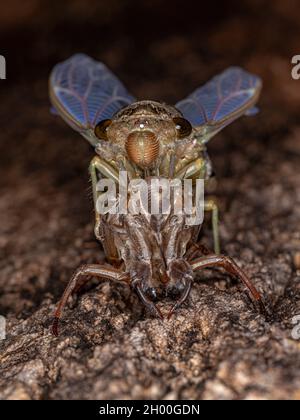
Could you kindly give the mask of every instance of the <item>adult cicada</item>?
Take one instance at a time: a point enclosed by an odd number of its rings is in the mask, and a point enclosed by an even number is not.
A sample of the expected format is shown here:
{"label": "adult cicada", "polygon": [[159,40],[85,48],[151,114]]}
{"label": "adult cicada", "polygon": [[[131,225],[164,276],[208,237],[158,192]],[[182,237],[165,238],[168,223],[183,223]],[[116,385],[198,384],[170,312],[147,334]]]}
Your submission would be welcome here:
{"label": "adult cicada", "polygon": [[[115,181],[117,188],[117,202],[119,191],[119,172],[125,172],[129,179],[141,179],[147,182],[152,179],[208,180],[212,174],[212,167],[206,149],[206,143],[223,128],[242,115],[250,115],[256,112],[255,104],[259,96],[262,84],[259,78],[237,67],[229,68],[174,106],[148,100],[138,101],[130,95],[123,85],[104,65],[81,53],[59,64],[53,69],[50,79],[50,98],[55,111],[75,130],[88,140],[95,149],[96,155],[91,161],[90,169],[95,207],[102,192],[97,189],[98,181],[103,178]],[[58,324],[64,307],[70,295],[75,292],[91,277],[113,280],[130,285],[147,308],[158,317],[164,317],[155,302],[166,295],[175,301],[169,316],[187,299],[196,272],[207,267],[221,267],[227,272],[239,278],[250,291],[253,299],[262,305],[261,296],[248,277],[232,259],[219,254],[218,209],[214,201],[204,202],[204,209],[212,212],[212,219],[215,251],[211,252],[197,242],[201,225],[192,225],[187,222],[188,215],[183,212],[177,214],[171,209],[168,214],[152,214],[144,210],[138,214],[96,213],[95,235],[104,248],[106,259],[104,264],[82,266],[74,273],[58,305],[53,326],[54,335],[58,333]]]}

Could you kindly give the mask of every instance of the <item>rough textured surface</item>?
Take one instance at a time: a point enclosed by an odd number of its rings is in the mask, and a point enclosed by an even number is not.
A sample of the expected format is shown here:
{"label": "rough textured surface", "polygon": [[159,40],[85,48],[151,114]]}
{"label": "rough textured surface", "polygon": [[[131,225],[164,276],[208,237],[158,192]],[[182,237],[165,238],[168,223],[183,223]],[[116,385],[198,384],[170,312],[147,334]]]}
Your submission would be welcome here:
{"label": "rough textured surface", "polygon": [[[300,83],[290,79],[290,57],[299,51],[299,9],[296,1],[260,1],[228,2],[216,12],[213,5],[196,13],[188,3],[183,14],[178,1],[170,9],[162,8],[167,3],[156,0],[144,6],[128,2],[91,2],[88,9],[84,2],[75,1],[63,11],[61,3],[29,1],[24,4],[15,0],[1,8],[0,27],[9,67],[8,80],[1,83],[0,123],[1,127],[0,160],[0,314],[7,317],[7,338],[0,343],[0,395],[1,399],[152,398],[253,399],[300,398],[300,342],[291,338],[292,318],[300,313],[300,265],[299,261],[300,245],[300,128],[299,117]],[[48,111],[47,76],[52,65],[76,51],[84,51],[106,62],[127,84],[138,97],[176,101],[224,67],[237,63],[261,75],[265,83],[260,104],[261,113],[252,119],[245,119],[228,128],[211,143],[209,149],[218,178],[216,194],[220,204],[222,219],[221,232],[224,252],[236,258],[269,300],[274,315],[268,322],[254,310],[242,288],[225,275],[216,271],[206,271],[192,289],[190,301],[169,321],[162,322],[149,316],[134,295],[126,288],[105,282],[80,295],[78,301],[66,311],[60,337],[50,336],[49,327],[55,305],[74,269],[83,263],[98,262],[102,257],[101,249],[94,239],[92,205],[88,188],[87,166],[93,154],[89,146]],[[202,236],[204,241],[210,243],[211,233],[208,222]],[[161,303],[162,311],[168,311],[171,302]]]}

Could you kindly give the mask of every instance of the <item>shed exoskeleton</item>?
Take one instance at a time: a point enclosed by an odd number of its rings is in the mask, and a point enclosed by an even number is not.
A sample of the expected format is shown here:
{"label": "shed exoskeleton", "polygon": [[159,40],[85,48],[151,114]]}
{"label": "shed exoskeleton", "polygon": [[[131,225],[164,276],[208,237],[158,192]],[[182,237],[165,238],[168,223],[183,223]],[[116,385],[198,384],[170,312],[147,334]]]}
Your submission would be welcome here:
{"label": "shed exoskeleton", "polygon": [[[81,267],[75,272],[66,289],[55,313],[53,332],[58,334],[58,323],[69,296],[85,283],[91,276],[120,282],[130,285],[147,308],[162,319],[164,317],[155,302],[167,295],[175,300],[170,316],[188,297],[196,272],[207,267],[221,267],[230,274],[239,278],[250,291],[254,300],[263,306],[261,296],[248,277],[230,257],[220,255],[218,227],[218,208],[213,201],[205,202],[204,208],[212,213],[215,252],[211,252],[197,242],[201,225],[188,224],[189,215],[184,212],[177,214],[172,207],[168,214],[152,214],[148,211],[142,211],[138,214],[126,214],[114,213],[100,214],[97,210],[97,202],[102,193],[97,187],[100,178],[106,178],[116,183],[117,201],[120,193],[119,172],[126,172],[128,180],[141,179],[148,182],[152,179],[207,180],[212,176],[212,166],[206,150],[206,142],[228,124],[240,116],[254,114],[256,110],[254,106],[260,93],[261,83],[259,78],[239,68],[230,68],[193,93],[184,100],[177,103],[175,107],[149,100],[137,101],[127,91],[119,80],[102,64],[82,54],[78,54],[55,67],[50,78],[50,98],[55,109],[69,125],[81,134],[95,147],[96,155],[91,162],[90,169],[96,213],[95,235],[102,243],[105,252],[107,263],[103,265],[88,265]],[[131,198],[128,191],[127,199]]]}

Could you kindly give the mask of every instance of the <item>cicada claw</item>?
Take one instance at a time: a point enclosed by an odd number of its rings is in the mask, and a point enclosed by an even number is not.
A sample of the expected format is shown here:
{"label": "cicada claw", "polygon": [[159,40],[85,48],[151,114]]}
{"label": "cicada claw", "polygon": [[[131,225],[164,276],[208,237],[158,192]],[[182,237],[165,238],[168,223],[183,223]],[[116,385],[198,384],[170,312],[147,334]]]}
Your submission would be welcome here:
{"label": "cicada claw", "polygon": [[136,291],[139,297],[147,309],[154,315],[162,320],[164,319],[163,315],[159,308],[147,297],[145,293],[142,289],[140,285],[136,285],[135,288]]}

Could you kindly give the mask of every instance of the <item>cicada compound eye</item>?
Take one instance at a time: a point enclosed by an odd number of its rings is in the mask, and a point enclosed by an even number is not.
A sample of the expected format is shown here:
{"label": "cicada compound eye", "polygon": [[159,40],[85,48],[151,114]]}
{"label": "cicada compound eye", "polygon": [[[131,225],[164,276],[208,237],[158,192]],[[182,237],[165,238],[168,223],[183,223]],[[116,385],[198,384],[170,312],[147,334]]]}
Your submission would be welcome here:
{"label": "cicada compound eye", "polygon": [[178,138],[183,138],[187,137],[191,134],[192,130],[192,126],[189,121],[181,117],[177,117],[173,119],[176,129]]}
{"label": "cicada compound eye", "polygon": [[109,119],[104,119],[97,124],[94,130],[96,137],[102,140],[108,140],[107,131],[108,127],[111,125],[112,121]]}

